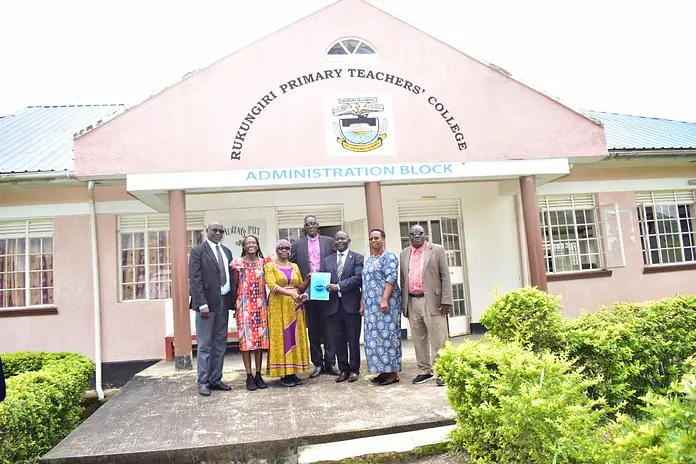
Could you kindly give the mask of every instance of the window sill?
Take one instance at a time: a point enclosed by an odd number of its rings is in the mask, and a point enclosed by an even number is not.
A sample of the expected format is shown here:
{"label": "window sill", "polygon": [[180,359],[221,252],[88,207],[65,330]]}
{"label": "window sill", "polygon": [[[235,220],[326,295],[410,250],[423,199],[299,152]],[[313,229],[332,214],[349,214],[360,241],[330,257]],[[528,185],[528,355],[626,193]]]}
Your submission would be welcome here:
{"label": "window sill", "polygon": [[0,318],[9,317],[40,316],[47,315],[54,315],[58,314],[58,309],[56,306],[49,305],[45,306],[39,306],[19,307],[0,309]]}
{"label": "window sill", "polygon": [[674,272],[688,270],[696,270],[696,263],[686,263],[682,264],[675,264],[661,265],[645,266],[643,269],[643,274],[649,274],[669,272]]}
{"label": "window sill", "polygon": [[592,270],[590,271],[582,271],[570,272],[554,274],[547,274],[547,282],[552,282],[598,278],[610,277],[614,274],[612,270]]}

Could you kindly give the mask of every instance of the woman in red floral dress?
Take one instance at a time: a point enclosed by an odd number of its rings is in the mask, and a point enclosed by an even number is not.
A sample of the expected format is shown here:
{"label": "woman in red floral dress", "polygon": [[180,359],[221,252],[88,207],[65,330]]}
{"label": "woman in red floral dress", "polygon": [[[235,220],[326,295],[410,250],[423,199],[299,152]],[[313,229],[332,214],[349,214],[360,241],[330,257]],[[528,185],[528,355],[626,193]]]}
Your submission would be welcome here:
{"label": "woman in red floral dress", "polygon": [[[258,238],[252,235],[243,238],[243,250],[240,258],[235,259],[230,265],[233,271],[237,285],[236,318],[240,349],[247,375],[246,384],[247,390],[263,389],[268,387],[261,376],[263,352],[269,348],[267,309],[264,276],[264,265],[269,262],[271,258],[264,258],[259,245]],[[252,373],[251,360],[251,352],[254,352],[256,372],[255,377]]]}

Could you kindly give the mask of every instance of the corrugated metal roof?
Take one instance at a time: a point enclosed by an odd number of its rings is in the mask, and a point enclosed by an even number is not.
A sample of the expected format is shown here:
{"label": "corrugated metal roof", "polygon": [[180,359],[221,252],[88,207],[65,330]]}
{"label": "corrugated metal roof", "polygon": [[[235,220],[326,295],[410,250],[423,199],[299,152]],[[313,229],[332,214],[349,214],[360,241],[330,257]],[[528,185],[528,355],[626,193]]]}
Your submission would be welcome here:
{"label": "corrugated metal roof", "polygon": [[106,104],[102,105],[31,106],[13,114],[0,118],[0,173],[50,172],[73,171],[73,162],[74,134],[91,125],[95,125],[112,113],[123,110],[125,106],[121,104]]}
{"label": "corrugated metal roof", "polygon": [[604,125],[608,150],[640,150],[663,149],[696,149],[696,123],[621,114],[592,111],[582,111],[584,115],[600,120]]}

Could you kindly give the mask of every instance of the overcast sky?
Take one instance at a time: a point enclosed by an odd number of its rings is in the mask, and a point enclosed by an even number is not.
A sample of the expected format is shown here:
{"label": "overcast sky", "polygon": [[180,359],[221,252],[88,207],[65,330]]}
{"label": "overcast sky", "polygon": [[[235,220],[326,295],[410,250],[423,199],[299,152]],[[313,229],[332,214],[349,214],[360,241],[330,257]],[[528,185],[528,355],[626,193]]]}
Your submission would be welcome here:
{"label": "overcast sky", "polygon": [[[617,0],[584,0],[577,2],[550,0],[501,1],[427,0],[369,0],[374,5],[478,59],[494,63],[522,81],[557,97],[571,107],[692,121],[696,122],[696,40],[695,28],[696,0],[661,0],[657,2]],[[81,1],[0,0],[0,114],[12,113],[28,105],[87,103],[134,103],[172,83],[191,70],[205,66],[333,2],[329,0],[270,0],[177,2],[156,0]],[[362,21],[358,16],[346,21]]]}

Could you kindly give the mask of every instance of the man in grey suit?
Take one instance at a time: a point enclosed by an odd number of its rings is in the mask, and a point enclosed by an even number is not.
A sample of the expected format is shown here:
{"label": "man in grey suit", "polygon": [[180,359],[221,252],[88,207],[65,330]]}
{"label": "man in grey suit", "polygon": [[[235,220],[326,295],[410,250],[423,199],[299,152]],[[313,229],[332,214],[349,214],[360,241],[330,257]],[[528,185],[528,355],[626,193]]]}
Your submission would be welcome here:
{"label": "man in grey suit", "polygon": [[[400,255],[401,278],[400,278],[403,297],[402,309],[409,322],[412,334],[419,374],[412,380],[415,385],[434,379],[432,367],[439,350],[443,347],[448,337],[447,316],[452,309],[453,299],[451,282],[445,249],[441,245],[426,243],[424,227],[414,224],[409,233],[411,246],[403,249]],[[436,381],[438,386],[444,386],[444,381],[438,377]]]}
{"label": "man in grey suit", "polygon": [[231,279],[229,264],[232,260],[232,252],[220,242],[225,232],[224,227],[218,222],[212,222],[207,227],[207,241],[192,248],[189,259],[189,274],[191,298],[191,307],[196,313],[196,334],[198,346],[197,365],[197,382],[199,395],[210,396],[212,390],[231,390],[230,386],[222,382],[222,371],[227,342],[229,310],[233,309],[235,286]]}
{"label": "man in grey suit", "polygon": [[[336,365],[335,349],[327,336],[328,330],[328,321],[322,310],[324,305],[319,301],[314,301],[310,299],[305,305],[307,326],[309,335],[310,349],[310,358],[314,366],[309,373],[309,378],[314,378],[324,372],[334,375],[340,375]],[[314,215],[307,215],[304,220],[305,237],[295,242],[292,246],[290,261],[298,265],[303,281],[309,273],[321,270],[322,260],[333,253],[334,239],[319,234],[319,223]],[[322,354],[322,342],[325,346]]]}

